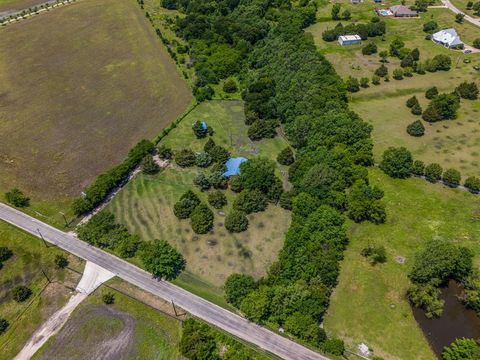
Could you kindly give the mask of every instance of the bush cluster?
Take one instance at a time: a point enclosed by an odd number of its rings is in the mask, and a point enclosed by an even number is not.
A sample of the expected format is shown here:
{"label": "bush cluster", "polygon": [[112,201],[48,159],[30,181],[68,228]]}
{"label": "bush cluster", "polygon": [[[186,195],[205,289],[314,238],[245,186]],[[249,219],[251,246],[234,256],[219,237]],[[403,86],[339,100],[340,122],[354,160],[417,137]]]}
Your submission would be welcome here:
{"label": "bush cluster", "polygon": [[85,196],[78,198],[73,201],[72,208],[76,215],[82,215],[93,209],[104,200],[109,193],[116,187],[120,185],[128,176],[133,169],[138,166],[144,157],[154,151],[154,144],[147,140],[142,140],[130,150],[126,159],[119,165],[100,175],[95,179],[94,183],[85,189]]}

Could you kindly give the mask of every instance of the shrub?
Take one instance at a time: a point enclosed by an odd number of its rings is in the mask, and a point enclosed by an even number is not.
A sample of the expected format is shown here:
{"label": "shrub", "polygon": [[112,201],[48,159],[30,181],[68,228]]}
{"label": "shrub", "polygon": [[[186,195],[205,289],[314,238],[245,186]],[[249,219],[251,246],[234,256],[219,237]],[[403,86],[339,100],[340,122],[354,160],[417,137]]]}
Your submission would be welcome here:
{"label": "shrub", "polygon": [[200,200],[196,194],[189,190],[183,194],[178,202],[174,206],[174,213],[176,217],[180,219],[184,219],[188,218],[196,207],[200,204]]}
{"label": "shrub", "polygon": [[363,77],[360,80],[360,86],[363,88],[368,88],[369,86],[369,80],[370,82],[369,78]]}
{"label": "shrub", "polygon": [[259,190],[254,189],[252,190],[245,190],[238,195],[233,204],[233,208],[237,210],[242,211],[248,214],[255,212],[264,211],[268,205],[266,196]]}
{"label": "shrub", "polygon": [[195,164],[199,167],[205,168],[211,165],[213,161],[212,157],[207,152],[203,152],[196,155]]}
{"label": "shrub", "polygon": [[227,279],[224,285],[225,295],[226,300],[233,305],[238,308],[243,300],[250,292],[256,288],[256,283],[253,277],[249,275],[239,274],[231,274]]}
{"label": "shrub", "polygon": [[475,82],[473,82],[469,83],[465,81],[458,86],[456,87],[455,92],[462,98],[472,100],[476,100],[478,97],[479,91],[477,86]]}
{"label": "shrub", "polygon": [[372,78],[372,84],[377,85],[381,84],[380,83],[381,78],[377,75],[373,75]]}
{"label": "shrub", "polygon": [[306,341],[311,344],[319,346],[326,340],[326,335],[324,330],[318,326],[315,320],[311,317],[307,315],[303,314],[299,312],[295,312],[286,319],[285,322],[284,327],[287,332],[301,339]]}
{"label": "shrub", "polygon": [[215,171],[210,174],[209,179],[208,179],[213,188],[218,189],[226,189],[228,180],[223,174],[224,170],[220,171]]}
{"label": "shrub", "polygon": [[102,299],[105,304],[108,305],[114,304],[115,300],[115,297],[113,293],[110,292],[106,292],[108,293],[103,294]]}
{"label": "shrub", "polygon": [[295,160],[293,152],[291,148],[292,147],[286,147],[279,153],[277,157],[277,161],[279,164],[288,166],[292,164]]}
{"label": "shrub", "polygon": [[247,135],[251,140],[256,141],[260,140],[264,138],[273,138],[277,135],[276,128],[278,125],[277,121],[273,120],[263,120],[259,119],[254,122],[248,129]]}
{"label": "shrub", "polygon": [[23,302],[27,300],[32,294],[32,292],[28,287],[20,285],[21,286],[16,286],[11,289],[13,298],[16,302]]}
{"label": "shrub", "polygon": [[192,150],[188,149],[183,149],[175,153],[175,161],[179,166],[184,167],[189,167],[194,165],[196,160],[196,156],[194,152]]}
{"label": "shrub", "polygon": [[205,127],[204,122],[198,120],[192,125],[192,129],[197,139],[204,138],[208,135],[208,126],[206,126]]}
{"label": "shrub", "polygon": [[209,179],[204,173],[200,173],[194,178],[193,182],[202,192],[205,191],[209,190],[211,188],[211,184]]}
{"label": "shrub", "polygon": [[242,232],[247,230],[248,226],[248,219],[245,213],[245,212],[239,210],[233,209],[235,210],[230,211],[228,215],[226,216],[225,221],[225,227],[229,232],[233,233],[237,233]]}
{"label": "shrub", "polygon": [[439,299],[440,291],[439,289],[430,284],[425,285],[423,284],[414,284],[408,289],[407,296],[411,303],[416,307],[423,309],[425,312],[425,316],[428,318],[438,317],[442,315],[444,302],[443,300]]}
{"label": "shrub", "polygon": [[384,77],[388,75],[388,68],[383,64],[381,64],[381,66],[375,70],[375,75],[379,76],[380,77]]}
{"label": "shrub", "polygon": [[222,191],[216,190],[217,191],[213,191],[208,194],[208,201],[210,205],[216,209],[220,209],[221,208],[227,204],[227,199],[225,195]]}
{"label": "shrub", "polygon": [[146,270],[151,273],[155,277],[159,279],[174,280],[185,268],[186,262],[182,255],[167,242],[163,240],[153,240],[155,241],[142,242],[140,253],[140,257]]}
{"label": "shrub", "polygon": [[329,354],[340,356],[345,352],[345,348],[344,343],[342,340],[334,338],[330,338],[323,342],[323,343],[321,347],[323,351]]}
{"label": "shrub", "polygon": [[473,45],[476,49],[480,49],[480,38],[478,38],[473,41]]}
{"label": "shrub", "polygon": [[480,179],[476,177],[472,176],[470,176],[465,180],[464,185],[470,192],[475,193],[479,193],[480,191]]}
{"label": "shrub", "polygon": [[419,120],[417,120],[407,126],[407,133],[412,136],[419,137],[419,136],[423,136],[425,132],[425,128],[421,121]]}
{"label": "shrub", "polygon": [[147,154],[144,158],[141,163],[141,167],[142,171],[146,174],[155,174],[159,172],[160,168],[158,164],[156,163],[151,154]]}
{"label": "shrub", "polygon": [[190,216],[192,228],[196,234],[205,234],[209,232],[213,227],[214,213],[204,204],[200,203],[200,204],[196,206]]}
{"label": "shrub", "polygon": [[418,104],[414,105],[411,109],[411,113],[414,115],[422,115],[422,113],[423,111],[421,106],[419,105],[421,104]]}
{"label": "shrub", "polygon": [[458,338],[449,346],[444,348],[442,355],[442,360],[473,360],[480,359],[480,347],[478,343],[473,339],[462,338]]}
{"label": "shrub", "polygon": [[450,57],[446,55],[440,54],[434,57],[431,61],[431,67],[435,69],[435,71],[446,71],[450,70],[452,61]]}
{"label": "shrub", "polygon": [[425,178],[430,182],[434,183],[440,180],[442,175],[443,170],[441,166],[437,163],[433,163],[428,165],[425,167]]}
{"label": "shrub", "polygon": [[241,179],[237,176],[232,176],[230,179],[230,188],[233,192],[240,193],[243,189],[243,185]]}
{"label": "shrub", "polygon": [[238,89],[235,80],[231,79],[226,79],[223,85],[223,91],[227,93],[235,93],[237,90]]}
{"label": "shrub", "polygon": [[215,162],[221,163],[224,164],[230,157],[230,153],[224,148],[220,146],[216,145],[215,144],[208,152]]}
{"label": "shrub", "polygon": [[377,53],[377,46],[375,43],[371,42],[362,48],[362,54],[365,55],[371,55]]}
{"label": "shrub", "polygon": [[203,148],[204,152],[209,153],[207,154],[211,155],[210,153],[216,145],[213,139],[210,137],[205,144]]}
{"label": "shrub", "polygon": [[409,177],[413,163],[412,154],[404,147],[397,148],[391,147],[384,151],[380,167],[386,174],[394,178],[405,178]]}
{"label": "shrub", "polygon": [[0,262],[3,262],[9,259],[13,256],[13,252],[7,247],[0,247]]}
{"label": "shrub", "polygon": [[401,80],[403,79],[404,71],[400,68],[396,68],[398,69],[394,69],[392,77],[397,80]]}
{"label": "shrub", "polygon": [[408,54],[407,56],[403,58],[400,64],[401,67],[404,68],[409,67],[413,67],[414,65],[414,60],[411,54]]}
{"label": "shrub", "polygon": [[442,179],[445,184],[450,187],[456,187],[460,184],[461,176],[460,172],[455,169],[451,168],[446,170],[443,174]]}
{"label": "shrub", "polygon": [[5,193],[5,197],[7,202],[17,207],[21,208],[29,206],[29,203],[30,199],[24,195],[22,191],[21,191],[17,188],[15,188],[10,191]]}
{"label": "shrub", "polygon": [[171,159],[173,157],[173,153],[172,150],[164,145],[162,145],[158,147],[157,152],[160,159],[167,160]]}
{"label": "shrub", "polygon": [[65,256],[58,254],[55,257],[54,262],[57,267],[58,268],[62,269],[66,268],[69,264],[69,262],[68,260]]}
{"label": "shrub", "polygon": [[283,192],[281,196],[280,195],[279,205],[284,209],[288,210],[292,210],[293,205],[292,201],[294,196],[295,196],[295,191],[285,191],[287,192]]}
{"label": "shrub", "polygon": [[5,319],[4,318],[0,318],[0,335],[4,334],[7,330],[9,326],[9,322]]}
{"label": "shrub", "polygon": [[425,96],[426,98],[431,100],[436,97],[439,93],[437,87],[434,86],[430,88],[425,92]]}
{"label": "shrub", "polygon": [[361,255],[367,258],[368,258],[372,265],[375,265],[379,263],[385,263],[387,259],[385,246],[380,245],[378,246],[374,245],[370,245],[361,250]]}
{"label": "shrub", "polygon": [[406,101],[406,105],[408,108],[412,108],[414,105],[418,105],[419,103],[417,98],[415,97],[417,96],[413,96]]}
{"label": "shrub", "polygon": [[423,31],[428,33],[432,33],[436,30],[438,29],[438,24],[434,21],[429,21],[423,25]]}
{"label": "shrub", "polygon": [[440,94],[435,97],[430,103],[426,110],[422,115],[422,118],[426,121],[433,122],[443,120],[452,119],[456,118],[457,112],[460,106],[460,102],[458,97],[453,94]]}
{"label": "shrub", "polygon": [[412,169],[412,173],[415,175],[419,176],[423,176],[424,174],[425,167],[424,162],[419,160],[415,160],[413,163]]}
{"label": "shrub", "polygon": [[206,325],[194,319],[188,319],[184,322],[182,336],[179,346],[180,351],[184,358],[195,360],[205,360],[210,359],[214,360],[219,358],[215,338],[211,333],[210,328]]}
{"label": "shrub", "polygon": [[355,78],[351,76],[349,76],[346,81],[346,87],[347,91],[352,92],[358,92],[360,89],[360,85],[358,79]]}

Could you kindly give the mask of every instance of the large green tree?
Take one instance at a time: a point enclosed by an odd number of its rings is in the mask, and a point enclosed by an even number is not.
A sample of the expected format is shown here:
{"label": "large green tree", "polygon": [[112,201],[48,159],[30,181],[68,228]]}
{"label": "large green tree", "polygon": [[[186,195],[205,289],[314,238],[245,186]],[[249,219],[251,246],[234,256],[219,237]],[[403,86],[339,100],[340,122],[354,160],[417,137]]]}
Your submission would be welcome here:
{"label": "large green tree", "polygon": [[383,153],[382,160],[380,164],[380,168],[388,175],[394,178],[406,178],[410,176],[412,168],[413,163],[413,159],[411,154],[405,147],[393,148],[395,147],[390,147]]}
{"label": "large green tree", "polygon": [[185,268],[186,262],[182,255],[170,245],[170,244],[163,240],[155,240],[142,243],[142,246],[140,252],[140,256],[146,270],[153,274],[156,278],[170,280],[175,279]]}

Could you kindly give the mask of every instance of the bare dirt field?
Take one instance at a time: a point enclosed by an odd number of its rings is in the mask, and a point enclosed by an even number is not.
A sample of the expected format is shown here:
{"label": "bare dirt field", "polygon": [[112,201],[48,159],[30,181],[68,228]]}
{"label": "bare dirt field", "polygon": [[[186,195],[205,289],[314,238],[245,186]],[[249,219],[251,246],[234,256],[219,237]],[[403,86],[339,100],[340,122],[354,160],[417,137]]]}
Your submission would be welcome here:
{"label": "bare dirt field", "polygon": [[132,146],[142,138],[152,138],[181,113],[191,100],[190,90],[178,73],[174,63],[159,41],[135,1],[125,0],[84,0],[0,29],[0,153],[0,192],[17,185],[35,200],[61,200],[75,196],[101,172],[122,160]]}

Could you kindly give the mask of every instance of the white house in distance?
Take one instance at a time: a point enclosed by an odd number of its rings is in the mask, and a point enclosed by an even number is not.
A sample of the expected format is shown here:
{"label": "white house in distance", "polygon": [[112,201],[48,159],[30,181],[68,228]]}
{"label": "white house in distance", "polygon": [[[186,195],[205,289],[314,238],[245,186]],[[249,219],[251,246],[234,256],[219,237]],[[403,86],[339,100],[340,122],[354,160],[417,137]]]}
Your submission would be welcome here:
{"label": "white house in distance", "polygon": [[338,37],[338,43],[342,46],[360,44],[361,42],[361,37],[358,35],[342,35]]}
{"label": "white house in distance", "polygon": [[455,29],[451,28],[447,29],[445,29],[440,31],[433,34],[432,35],[432,40],[437,43],[443,45],[444,47],[451,48],[462,47],[463,43],[457,33]]}

